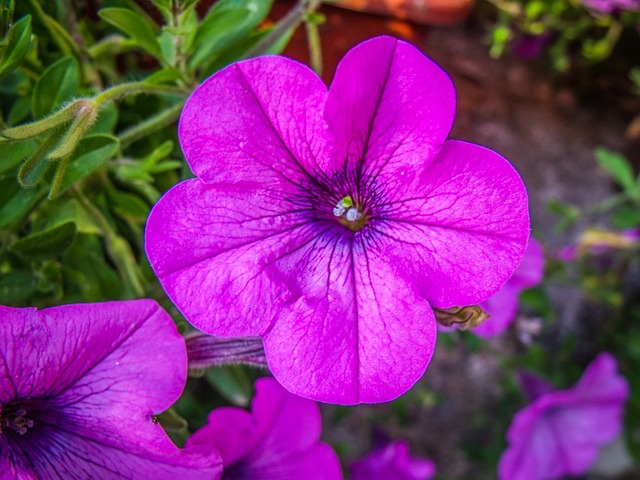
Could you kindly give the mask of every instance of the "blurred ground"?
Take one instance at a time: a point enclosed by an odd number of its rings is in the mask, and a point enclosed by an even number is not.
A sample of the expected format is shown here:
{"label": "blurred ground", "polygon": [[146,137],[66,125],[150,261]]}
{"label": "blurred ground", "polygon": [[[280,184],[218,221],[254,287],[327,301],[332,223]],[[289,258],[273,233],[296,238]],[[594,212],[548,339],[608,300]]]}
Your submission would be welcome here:
{"label": "blurred ground", "polygon": [[[449,72],[457,89],[458,111],[451,137],[482,144],[501,153],[515,165],[528,187],[533,234],[549,248],[557,248],[570,241],[570,233],[563,236],[554,233],[555,218],[547,209],[548,201],[555,199],[585,207],[606,197],[612,187],[607,177],[597,166],[592,153],[596,146],[625,149],[624,130],[629,119],[616,108],[604,108],[602,103],[585,101],[568,87],[558,87],[538,65],[515,58],[490,59],[484,40],[484,30],[473,17],[465,24],[452,27],[434,27],[416,26],[391,19],[324,6],[322,11],[328,19],[320,28],[324,59],[323,77],[329,84],[337,62],[350,47],[375,35],[388,34],[408,39]],[[348,459],[356,458],[371,447],[373,430],[380,429],[393,438],[409,438],[413,454],[434,458],[438,468],[438,478],[450,480],[495,478],[495,473],[486,471],[481,465],[483,458],[473,458],[497,442],[494,451],[500,451],[506,425],[498,423],[501,368],[498,358],[523,347],[515,334],[511,333],[489,343],[488,347],[477,353],[465,341],[446,348],[441,341],[426,375],[406,397],[389,405],[350,407],[326,407],[324,438],[337,445]],[[548,292],[558,311],[557,328],[559,333],[576,327],[582,300],[578,291],[559,286]],[[298,31],[285,54],[308,63],[307,45],[303,31]],[[291,7],[291,2],[281,1],[276,4],[274,19]]]}

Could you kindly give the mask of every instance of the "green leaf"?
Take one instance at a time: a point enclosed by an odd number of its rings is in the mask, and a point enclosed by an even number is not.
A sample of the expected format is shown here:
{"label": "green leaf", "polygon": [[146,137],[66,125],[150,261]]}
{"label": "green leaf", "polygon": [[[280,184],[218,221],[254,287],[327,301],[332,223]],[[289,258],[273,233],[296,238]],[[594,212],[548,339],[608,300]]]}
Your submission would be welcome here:
{"label": "green leaf", "polygon": [[1,196],[7,199],[0,203],[0,228],[4,228],[17,222],[33,208],[46,194],[46,190],[42,188],[38,189],[24,189],[20,188],[15,180],[15,176],[11,178],[0,180],[0,192],[10,192]]}
{"label": "green leaf", "polygon": [[215,4],[202,21],[193,41],[193,53],[189,65],[192,70],[198,68],[205,62],[218,55],[225,49],[242,40],[264,20],[271,7],[272,1],[240,0],[222,0]]}
{"label": "green leaf", "polygon": [[612,226],[618,229],[626,229],[640,226],[640,209],[636,206],[626,204],[621,206],[617,209],[612,217],[611,222]]}
{"label": "green leaf", "polygon": [[58,196],[68,189],[70,186],[88,176],[99,168],[117,152],[119,143],[117,138],[109,135],[97,134],[92,135],[88,135],[82,139],[71,160],[65,171],[63,178],[56,196]]}
{"label": "green leaf", "polygon": [[31,26],[31,17],[27,15],[14,24],[9,31],[5,40],[6,46],[2,47],[0,58],[0,78],[18,68],[27,55],[31,44],[31,37],[32,33]]}
{"label": "green leaf", "polygon": [[46,69],[36,83],[34,90],[32,108],[34,118],[39,118],[53,111],[64,102],[70,99],[76,94],[80,84],[80,70],[76,60],[72,57],[63,57]]}
{"label": "green leaf", "polygon": [[19,270],[6,273],[0,275],[0,304],[12,306],[20,306],[36,291],[38,283],[37,279],[32,272]]}
{"label": "green leaf", "polygon": [[34,145],[34,141],[23,141],[19,142],[0,142],[0,173],[11,169],[17,166],[33,149]]}
{"label": "green leaf", "polygon": [[141,47],[156,57],[161,57],[161,51],[156,34],[158,30],[157,26],[149,19],[130,10],[123,8],[104,8],[98,12],[99,16],[107,22],[119,29],[136,41]]}
{"label": "green leaf", "polygon": [[628,192],[634,190],[635,186],[635,177],[632,166],[624,156],[616,152],[614,152],[605,148],[599,147],[594,152],[596,158],[601,167],[606,170],[623,189]]}
{"label": "green leaf", "polygon": [[182,79],[181,73],[171,67],[167,67],[157,71],[145,79],[145,83],[153,85],[170,84],[174,84],[178,81]]}
{"label": "green leaf", "polygon": [[54,19],[48,15],[44,15],[43,19],[46,25],[48,31],[58,47],[64,55],[72,56],[79,60],[80,57],[80,51],[78,46],[69,33]]}
{"label": "green leaf", "polygon": [[245,367],[238,365],[229,365],[227,366],[214,368],[207,370],[206,377],[210,384],[212,384],[220,394],[235,405],[247,407],[253,395],[253,387],[252,382],[247,374]]}
{"label": "green leaf", "polygon": [[7,117],[7,125],[12,126],[16,125],[22,122],[26,121],[31,114],[31,105],[32,103],[31,96],[25,96],[21,97],[18,97],[14,102],[11,108]]}
{"label": "green leaf", "polygon": [[141,220],[145,220],[149,214],[150,206],[136,195],[129,193],[118,191],[114,189],[108,192],[108,197],[114,212],[123,218],[132,217]]}
{"label": "green leaf", "polygon": [[97,119],[95,123],[87,133],[90,134],[109,134],[113,132],[118,120],[118,107],[113,103],[109,103],[102,106]]}
{"label": "green leaf", "polygon": [[25,255],[34,256],[55,256],[62,253],[69,248],[75,239],[76,231],[75,223],[71,222],[67,222],[51,229],[45,231],[41,231],[15,241],[10,247],[14,251],[19,252]]}

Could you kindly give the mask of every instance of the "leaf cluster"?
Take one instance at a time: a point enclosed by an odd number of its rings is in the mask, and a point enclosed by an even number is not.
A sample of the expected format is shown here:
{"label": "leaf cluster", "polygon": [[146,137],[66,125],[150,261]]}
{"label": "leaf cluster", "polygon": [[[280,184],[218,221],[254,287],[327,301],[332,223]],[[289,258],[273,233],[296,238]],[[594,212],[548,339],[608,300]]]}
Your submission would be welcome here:
{"label": "leaf cluster", "polygon": [[175,128],[184,101],[200,81],[231,62],[265,52],[278,52],[285,44],[297,22],[282,29],[265,21],[273,2],[262,0],[220,0],[207,10],[196,0],[155,0],[147,3],[130,0],[105,0],[93,11],[87,2],[28,0],[0,0],[0,304],[15,306],[45,306],[71,302],[113,300],[145,296],[155,298],[169,306],[146,261],[143,250],[143,228],[150,209],[164,191],[191,174],[178,147]]}

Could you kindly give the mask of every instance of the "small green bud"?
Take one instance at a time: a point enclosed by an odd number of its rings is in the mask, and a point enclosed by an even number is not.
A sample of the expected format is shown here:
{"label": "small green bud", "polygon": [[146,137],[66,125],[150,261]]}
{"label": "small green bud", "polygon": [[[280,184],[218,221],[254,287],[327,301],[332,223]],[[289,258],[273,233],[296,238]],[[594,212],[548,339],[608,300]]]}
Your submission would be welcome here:
{"label": "small green bud", "polygon": [[1,136],[9,140],[24,140],[36,137],[53,129],[68,123],[73,120],[78,112],[82,107],[83,103],[88,103],[84,100],[76,100],[66,105],[56,112],[37,121],[19,126],[8,128],[0,132]]}

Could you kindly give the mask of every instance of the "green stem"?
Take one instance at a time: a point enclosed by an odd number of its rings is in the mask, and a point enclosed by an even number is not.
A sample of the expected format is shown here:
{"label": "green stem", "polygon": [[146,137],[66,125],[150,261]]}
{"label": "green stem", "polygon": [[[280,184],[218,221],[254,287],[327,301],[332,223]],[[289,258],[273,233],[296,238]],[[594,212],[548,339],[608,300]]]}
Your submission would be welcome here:
{"label": "green stem", "polygon": [[73,196],[78,200],[81,205],[100,227],[104,236],[107,253],[117,267],[123,281],[131,286],[135,295],[140,297],[144,296],[144,288],[142,282],[142,277],[132,251],[128,243],[115,232],[105,217],[85,196],[81,189],[76,186],[71,191]]}
{"label": "green stem", "polygon": [[167,94],[180,96],[184,96],[188,93],[184,89],[175,87],[159,85],[154,85],[143,82],[131,82],[113,86],[105,90],[93,98],[94,103],[99,107],[104,103],[118,100],[126,96],[141,94]]}
{"label": "green stem", "polygon": [[298,0],[298,2],[290,12],[277,23],[273,30],[257,43],[244,57],[252,57],[262,55],[268,52],[271,46],[274,44],[284,35],[298,27],[308,14],[315,11],[321,4],[323,0]]}
{"label": "green stem", "polygon": [[120,143],[123,148],[137,141],[142,138],[155,132],[160,129],[170,125],[176,121],[179,117],[183,107],[183,102],[180,102],[164,110],[157,115],[149,118],[129,128],[118,135]]}
{"label": "green stem", "polygon": [[312,19],[308,19],[305,24],[309,47],[310,59],[312,68],[318,76],[322,76],[322,53],[320,39],[317,22]]}

